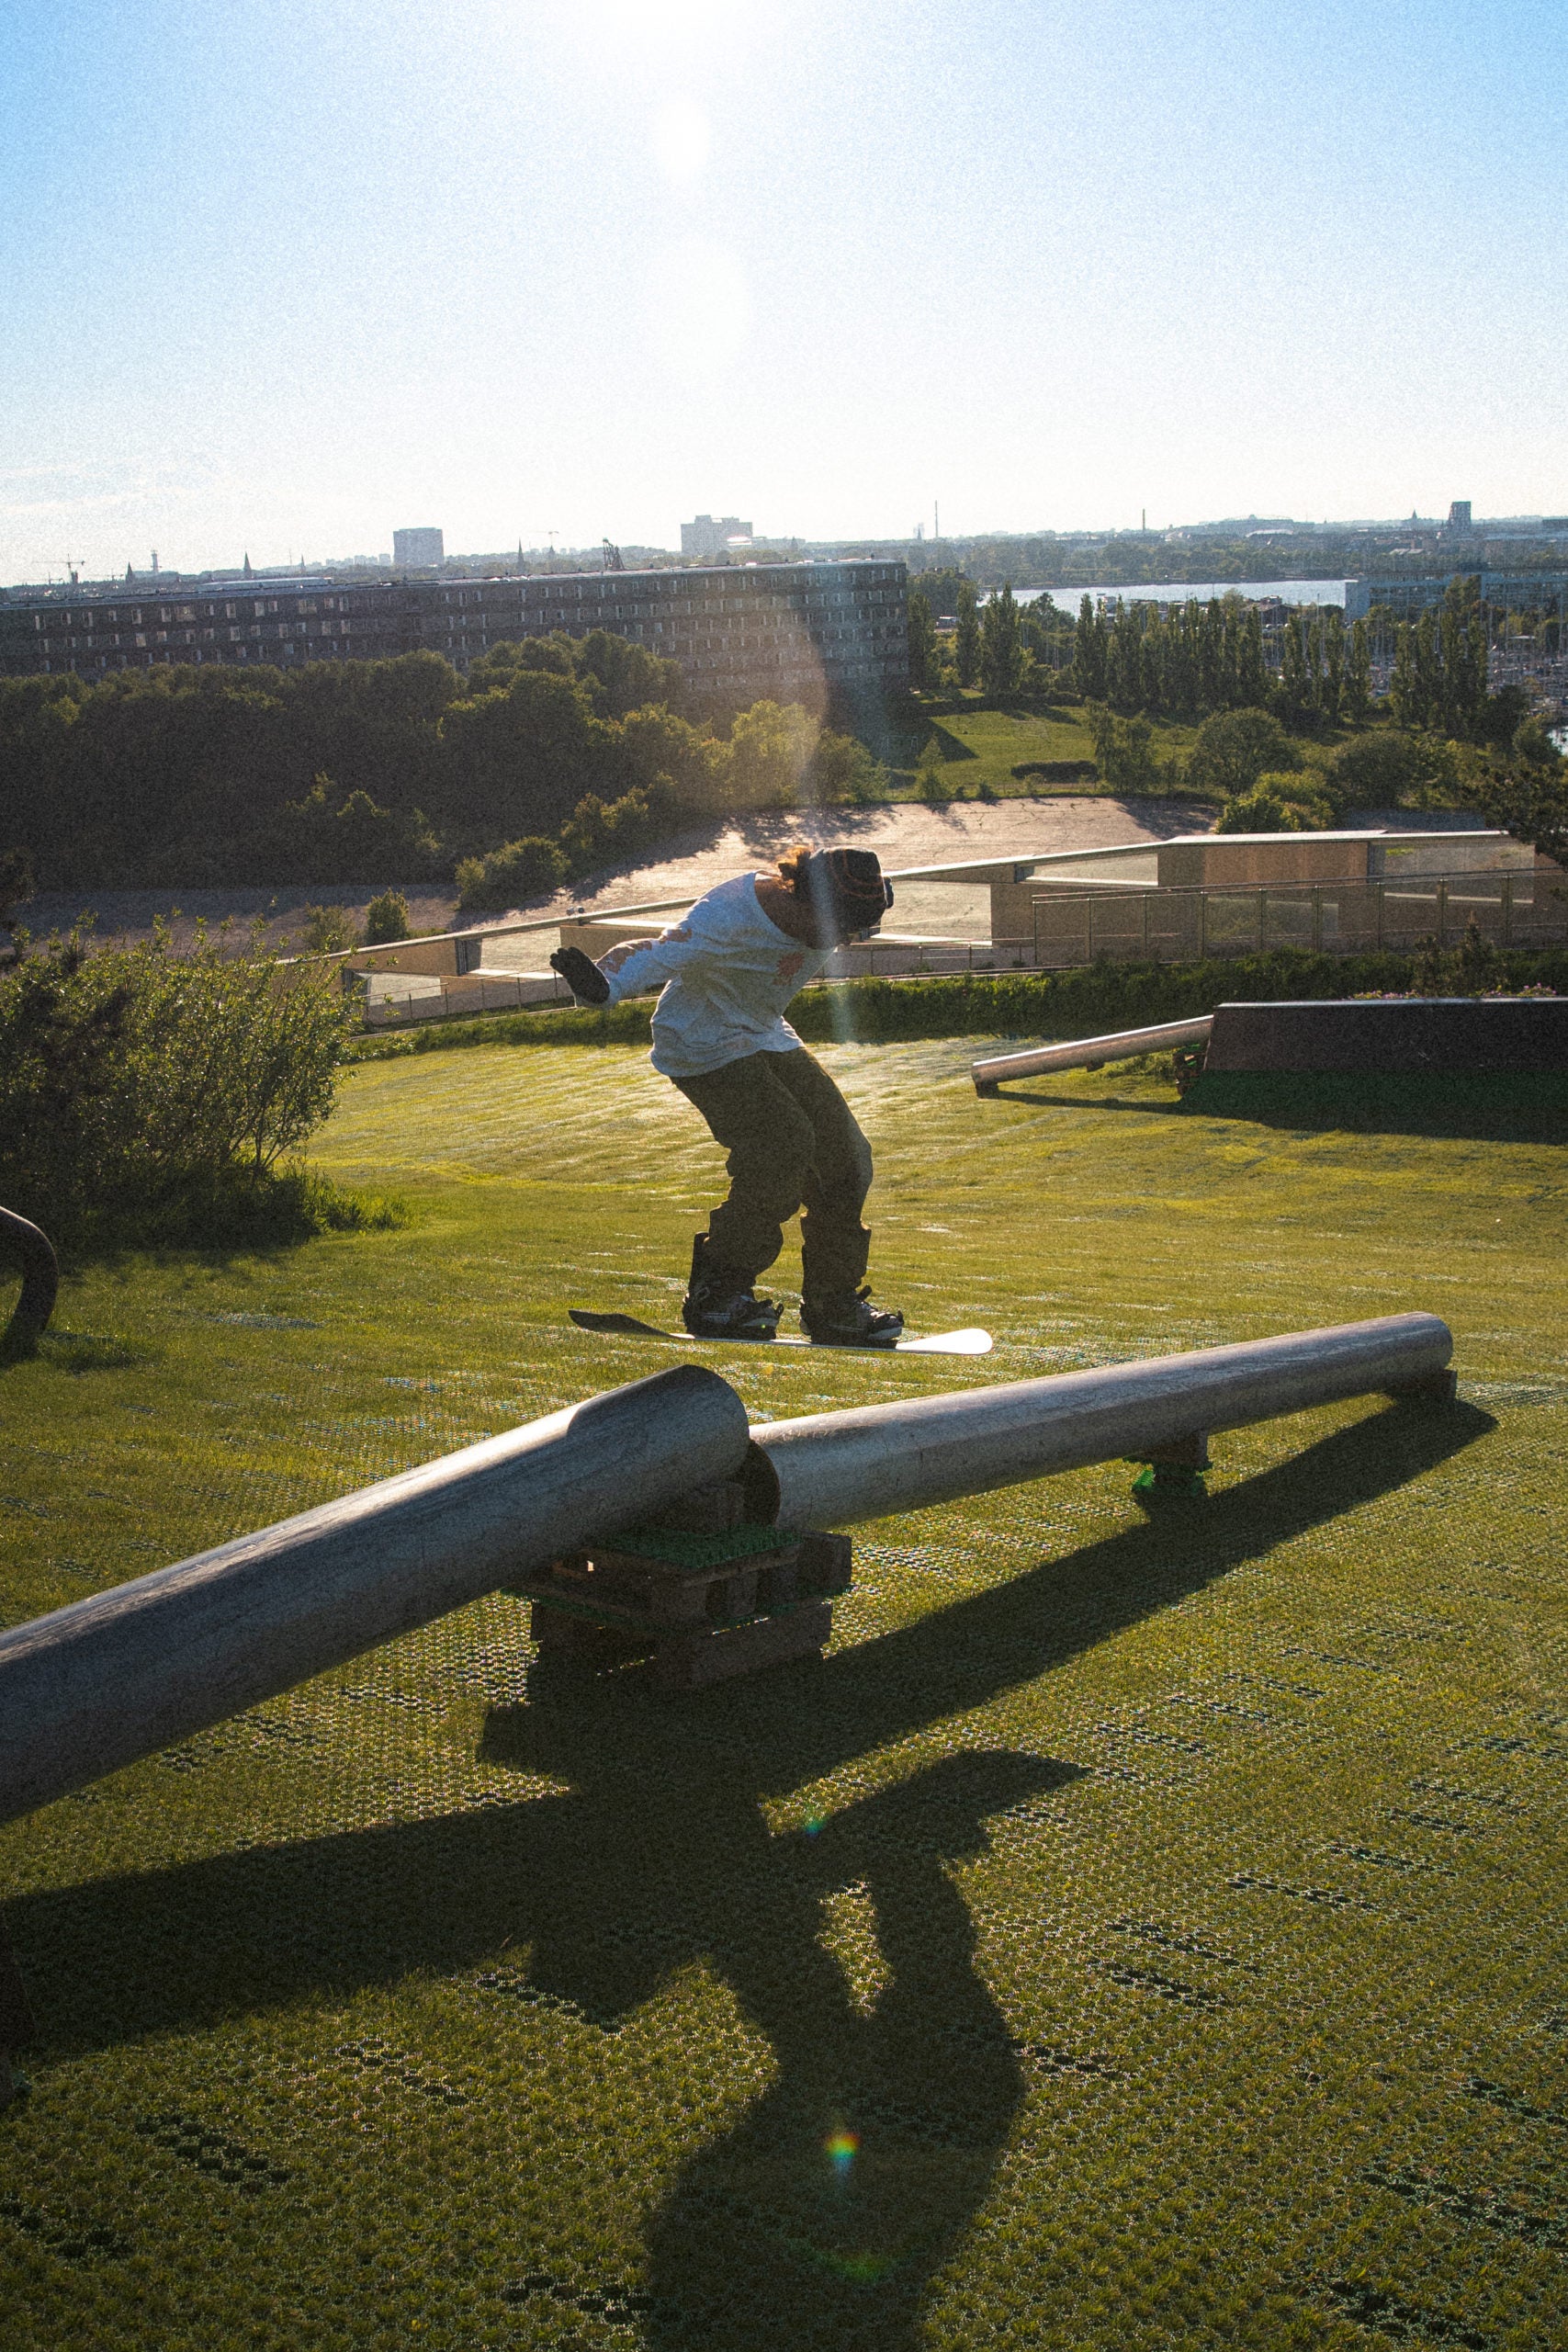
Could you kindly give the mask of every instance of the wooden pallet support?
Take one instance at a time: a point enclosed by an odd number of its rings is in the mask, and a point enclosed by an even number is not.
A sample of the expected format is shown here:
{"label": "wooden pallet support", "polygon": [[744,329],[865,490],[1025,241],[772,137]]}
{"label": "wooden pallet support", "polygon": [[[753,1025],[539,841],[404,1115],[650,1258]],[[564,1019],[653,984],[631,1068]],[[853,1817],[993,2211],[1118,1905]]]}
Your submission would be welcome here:
{"label": "wooden pallet support", "polygon": [[542,1660],[609,1672],[634,1662],[651,1661],[654,1682],[662,1690],[685,1690],[806,1657],[819,1657],[831,1633],[831,1600],[852,1583],[852,1552],[850,1538],[827,1532],[784,1533],[750,1519],[740,1479],[697,1489],[662,1510],[656,1520],[607,1544],[563,1555],[514,1590],[530,1600],[530,1631]]}

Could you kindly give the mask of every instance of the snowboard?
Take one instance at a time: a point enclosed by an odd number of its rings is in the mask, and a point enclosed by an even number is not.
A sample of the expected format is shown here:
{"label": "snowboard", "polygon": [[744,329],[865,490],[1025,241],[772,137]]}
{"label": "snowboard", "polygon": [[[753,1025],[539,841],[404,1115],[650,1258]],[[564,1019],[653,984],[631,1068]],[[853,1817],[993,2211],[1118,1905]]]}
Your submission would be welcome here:
{"label": "snowboard", "polygon": [[773,1340],[697,1339],[682,1330],[668,1330],[623,1313],[592,1311],[574,1307],[569,1310],[570,1320],[581,1329],[600,1335],[654,1338],[686,1347],[730,1348],[740,1344],[765,1347],[840,1347],[840,1351],[886,1356],[897,1352],[980,1356],[991,1351],[992,1335],[980,1329],[963,1329],[920,1338],[903,1337],[891,1344],[849,1344],[814,1341],[807,1334],[779,1333]]}

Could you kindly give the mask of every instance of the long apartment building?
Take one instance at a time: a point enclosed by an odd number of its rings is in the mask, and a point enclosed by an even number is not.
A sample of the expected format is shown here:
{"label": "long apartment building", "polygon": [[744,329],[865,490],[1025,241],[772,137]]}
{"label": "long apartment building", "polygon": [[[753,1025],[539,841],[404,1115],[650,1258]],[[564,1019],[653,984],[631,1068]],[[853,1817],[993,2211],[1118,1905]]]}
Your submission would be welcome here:
{"label": "long apartment building", "polygon": [[602,628],[679,663],[692,689],[718,697],[797,698],[827,689],[850,695],[904,690],[908,685],[906,565],[897,560],[855,560],[428,582],[373,582],[225,581],[175,584],[157,582],[12,596],[0,604],[0,676],[73,673],[93,683],[117,671],[166,664],[265,664],[286,670],[319,661],[380,659],[433,649],[462,671],[494,646],[563,630],[576,637]]}
{"label": "long apartment building", "polygon": [[[1345,610],[1348,622],[1365,617],[1374,605],[1390,610],[1400,620],[1416,620],[1423,612],[1442,606],[1451,573],[1359,578],[1346,582]],[[1481,602],[1498,610],[1562,610],[1568,602],[1568,571],[1506,571],[1464,567],[1466,575],[1476,580]]]}

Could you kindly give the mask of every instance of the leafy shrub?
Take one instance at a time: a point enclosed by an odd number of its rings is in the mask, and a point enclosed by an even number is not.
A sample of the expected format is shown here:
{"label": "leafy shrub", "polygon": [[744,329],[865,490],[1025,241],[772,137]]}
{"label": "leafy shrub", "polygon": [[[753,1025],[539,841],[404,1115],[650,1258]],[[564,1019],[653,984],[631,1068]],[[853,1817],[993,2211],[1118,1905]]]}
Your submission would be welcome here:
{"label": "leafy shrub", "polygon": [[855,737],[825,727],[818,735],[808,770],[808,795],[818,806],[863,805],[884,799],[888,792],[888,769]]}
{"label": "leafy shrub", "polygon": [[1250,791],[1226,803],[1213,829],[1218,832],[1260,833],[1285,832],[1330,829],[1336,821],[1337,807],[1329,794],[1318,787],[1316,779],[1304,774],[1262,774]]}
{"label": "leafy shrub", "polygon": [[782,706],[764,699],[737,716],[732,723],[727,757],[716,763],[715,775],[721,806],[742,808],[789,808],[796,806],[817,742],[818,727],[800,705]]}
{"label": "leafy shrub", "polygon": [[407,899],[400,891],[388,890],[371,900],[367,909],[364,938],[366,945],[379,945],[408,939],[411,935]]}
{"label": "leafy shrub", "polygon": [[1262,709],[1247,708],[1213,714],[1201,727],[1185,771],[1189,786],[1224,797],[1238,797],[1249,792],[1262,775],[1298,771],[1302,763],[1300,755],[1280,722]]}
{"label": "leafy shrub", "polygon": [[921,757],[915,782],[915,794],[919,800],[931,807],[945,807],[953,797],[953,788],[947,781],[944,763],[933,746],[928,745]]}
{"label": "leafy shrub", "polygon": [[282,1180],[276,1164],[330,1114],[352,1013],[331,974],[304,966],[287,971],[256,946],[236,956],[203,934],[189,956],[176,958],[162,928],[147,944],[89,956],[80,937],[55,942],[0,974],[0,1198],[67,1238],[93,1230],[191,1233],[244,1199],[262,1203]]}
{"label": "leafy shrub", "polygon": [[657,775],[646,787],[635,787],[608,805],[597,796],[585,796],[561,831],[560,843],[570,875],[575,879],[613,860],[624,860],[657,840],[666,828],[674,796],[669,777]]}
{"label": "leafy shrub", "polygon": [[1152,752],[1152,727],[1145,718],[1117,718],[1105,704],[1090,700],[1085,703],[1086,718],[1093,740],[1099,773],[1114,790],[1122,792],[1145,792],[1157,788],[1161,772]]}
{"label": "leafy shrub", "polygon": [[358,933],[345,910],[337,904],[321,905],[306,904],[299,941],[303,952],[311,955],[333,955],[354,949],[361,944]]}
{"label": "leafy shrub", "polygon": [[1448,739],[1435,734],[1390,727],[1364,734],[1348,743],[1337,754],[1332,772],[1333,783],[1344,804],[1368,808],[1451,806],[1460,792],[1460,773],[1456,747]]}
{"label": "leafy shrub", "polygon": [[505,844],[483,857],[469,857],[458,863],[456,875],[461,910],[502,911],[554,891],[568,877],[567,855],[557,842],[544,836],[526,836]]}

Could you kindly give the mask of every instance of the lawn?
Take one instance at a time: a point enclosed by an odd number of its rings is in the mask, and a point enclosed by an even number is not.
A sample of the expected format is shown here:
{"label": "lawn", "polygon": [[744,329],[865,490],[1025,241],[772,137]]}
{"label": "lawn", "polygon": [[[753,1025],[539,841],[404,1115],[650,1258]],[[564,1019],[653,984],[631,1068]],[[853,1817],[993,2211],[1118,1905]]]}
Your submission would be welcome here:
{"label": "lawn", "polygon": [[[676,1701],[630,1676],[529,1697],[523,1608],[497,1596],[1,1832],[6,1917],[39,2018],[29,2098],[0,2119],[0,2341],[8,2352],[366,2352],[396,2346],[873,2352],[1438,2346],[1549,2352],[1568,2323],[1568,1974],[1561,1894],[1568,1719],[1561,1520],[1568,1395],[1560,1146],[1311,1131],[1193,1116],[1156,1074],[1070,1074],[979,1102],[964,1042],[825,1048],[877,1148],[875,1279],[919,1329],[982,1321],[998,1346],[979,1363],[749,1350],[707,1358],[773,1417],[1422,1306],[1453,1325],[1462,1401],[1446,1411],[1360,1401],[1218,1440],[1207,1502],[1146,1523],[1117,1464],[865,1529],[829,1659]],[[357,1069],[316,1155],[333,1178],[402,1194],[406,1225],[253,1256],[131,1255],[72,1272],[41,1358],[0,1374],[0,1611],[12,1623],[680,1357],[657,1343],[592,1341],[564,1321],[578,1300],[668,1319],[717,1162],[696,1121],[633,1048],[562,1046],[425,1056]]]}
{"label": "lawn", "polygon": [[[1047,795],[1054,789],[1077,795],[1110,792],[1111,786],[1089,778],[1054,786],[1039,776],[1015,777],[1013,768],[1026,763],[1094,760],[1094,745],[1080,705],[1038,711],[978,707],[929,717],[919,741],[907,741],[900,752],[905,782],[912,782],[915,763],[930,743],[945,764],[945,780],[953,791],[973,797],[983,783],[999,797]],[[1170,766],[1190,752],[1197,729],[1173,721],[1152,720],[1154,758],[1163,766]],[[1168,781],[1153,788],[1169,790]]]}

